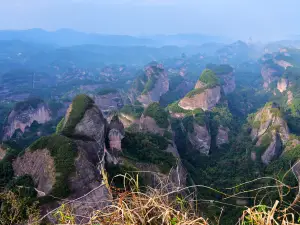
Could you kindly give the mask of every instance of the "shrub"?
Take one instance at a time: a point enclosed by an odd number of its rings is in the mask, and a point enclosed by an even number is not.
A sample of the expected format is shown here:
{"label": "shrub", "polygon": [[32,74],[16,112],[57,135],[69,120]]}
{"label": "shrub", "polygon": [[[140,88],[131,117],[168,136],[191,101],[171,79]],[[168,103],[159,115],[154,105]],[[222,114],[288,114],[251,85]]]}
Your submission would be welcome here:
{"label": "shrub", "polygon": [[77,95],[74,99],[72,103],[72,108],[67,119],[63,128],[62,133],[67,136],[71,136],[76,126],[84,116],[84,115],[86,111],[87,110],[93,106],[94,102],[89,96],[82,94],[81,95]]}
{"label": "shrub", "polygon": [[2,161],[4,160],[0,161],[0,187],[3,187],[13,178],[14,174],[13,168],[11,163],[7,161]]}
{"label": "shrub", "polygon": [[155,102],[153,103],[152,103],[145,109],[144,114],[146,116],[148,116],[154,119],[159,127],[163,128],[167,128],[169,125],[168,117],[168,113],[161,107],[160,107],[159,103]]}
{"label": "shrub", "polygon": [[36,141],[29,147],[31,151],[42,149],[47,149],[50,151],[50,155],[53,157],[55,165],[56,177],[56,181],[53,188],[51,195],[54,195],[56,197],[65,197],[69,195],[68,179],[69,175],[75,170],[74,162],[77,155],[77,148],[75,143],[70,139],[64,136],[58,135],[55,134],[47,137],[43,137]]}

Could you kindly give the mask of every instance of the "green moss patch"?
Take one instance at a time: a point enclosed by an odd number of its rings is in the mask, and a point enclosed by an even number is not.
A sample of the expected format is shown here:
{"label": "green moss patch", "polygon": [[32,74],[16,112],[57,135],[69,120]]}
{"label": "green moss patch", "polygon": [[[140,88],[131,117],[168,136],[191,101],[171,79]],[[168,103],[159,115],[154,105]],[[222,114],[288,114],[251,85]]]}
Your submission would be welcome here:
{"label": "green moss patch", "polygon": [[86,111],[87,110],[93,106],[94,102],[89,96],[82,94],[75,97],[72,103],[72,109],[66,121],[62,130],[62,134],[66,135],[67,136],[71,136],[77,124],[80,122],[84,115]]}
{"label": "green moss patch", "polygon": [[59,135],[55,135],[57,134],[41,138],[35,142],[30,146],[30,150],[32,151],[44,149],[48,149],[50,151],[50,155],[53,157],[55,165],[56,176],[55,181],[51,195],[58,197],[67,197],[70,192],[68,185],[68,178],[71,173],[75,171],[75,167],[74,163],[77,156],[77,148],[75,143],[70,139],[64,136]]}
{"label": "green moss patch", "polygon": [[159,105],[159,103],[154,102],[149,105],[144,112],[144,115],[147,116],[148,116],[154,119],[159,127],[163,128],[167,128],[169,125],[168,117],[168,113]]}

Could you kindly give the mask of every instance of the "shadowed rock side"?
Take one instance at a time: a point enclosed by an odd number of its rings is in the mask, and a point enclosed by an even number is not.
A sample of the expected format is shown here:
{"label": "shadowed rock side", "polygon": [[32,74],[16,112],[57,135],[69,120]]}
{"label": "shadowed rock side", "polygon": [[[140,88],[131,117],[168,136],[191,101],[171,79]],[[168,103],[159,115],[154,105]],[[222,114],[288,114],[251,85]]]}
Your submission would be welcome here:
{"label": "shadowed rock side", "polygon": [[[26,128],[31,126],[34,121],[35,121],[40,124],[43,124],[51,120],[51,113],[48,107],[45,103],[41,102],[40,103],[34,106],[28,105],[22,109],[17,109],[15,106],[15,109],[9,114],[6,125],[4,126],[3,139],[3,140],[7,140],[12,137],[15,132],[15,131],[19,129],[22,133],[24,133]],[[26,104],[25,101],[24,104]]]}
{"label": "shadowed rock side", "polygon": [[196,150],[203,154],[208,155],[209,153],[211,142],[211,137],[209,132],[206,126],[201,126],[196,123],[193,123],[194,130],[192,133],[188,132],[188,139],[195,150]]}
{"label": "shadowed rock side", "polygon": [[234,77],[233,72],[230,72],[232,73],[218,75],[219,78],[220,76],[220,80],[221,78],[223,82],[222,84],[222,88],[224,92],[225,96],[226,95],[233,92],[236,88],[235,75]]}

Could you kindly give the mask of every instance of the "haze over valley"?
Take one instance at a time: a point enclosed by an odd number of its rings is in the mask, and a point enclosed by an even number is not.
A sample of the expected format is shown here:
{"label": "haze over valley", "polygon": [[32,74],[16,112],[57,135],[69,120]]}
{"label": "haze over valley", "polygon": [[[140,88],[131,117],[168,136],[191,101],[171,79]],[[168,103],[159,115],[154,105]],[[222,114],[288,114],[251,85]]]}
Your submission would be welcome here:
{"label": "haze over valley", "polygon": [[300,224],[300,31],[296,23],[300,19],[297,11],[298,1],[225,1],[157,1],[151,0],[135,1],[117,0],[108,2],[72,0],[60,1],[3,1],[0,11],[0,90],[0,224],[126,224],[165,225],[186,224],[214,225],[251,224],[255,225]]}

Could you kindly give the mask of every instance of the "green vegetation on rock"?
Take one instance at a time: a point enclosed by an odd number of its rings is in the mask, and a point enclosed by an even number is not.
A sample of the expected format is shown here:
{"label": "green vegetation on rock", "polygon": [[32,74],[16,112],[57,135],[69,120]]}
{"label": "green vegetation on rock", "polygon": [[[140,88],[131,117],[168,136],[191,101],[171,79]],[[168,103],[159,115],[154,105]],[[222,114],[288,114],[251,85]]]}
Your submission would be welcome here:
{"label": "green vegetation on rock", "polygon": [[75,168],[74,162],[77,155],[77,148],[75,143],[70,139],[64,136],[54,134],[54,135],[49,136],[41,138],[35,142],[29,147],[31,151],[41,150],[44,149],[48,149],[50,153],[54,160],[55,166],[56,175],[55,179],[55,183],[53,187],[51,195],[58,197],[67,197],[69,193],[68,180],[69,175],[74,172]]}
{"label": "green vegetation on rock", "polygon": [[206,67],[206,68],[211,70],[217,75],[221,75],[228,74],[232,72],[233,72],[233,68],[230,65],[226,64],[222,64],[218,65],[214,64],[208,64]]}
{"label": "green vegetation on rock", "polygon": [[219,83],[220,83],[218,78],[215,73],[211,70],[209,69],[205,69],[202,73],[199,79],[202,82],[208,85],[219,85]]}
{"label": "green vegetation on rock", "polygon": [[146,163],[151,163],[157,165],[163,173],[168,173],[172,167],[176,164],[176,160],[174,156],[170,153],[165,151],[168,146],[168,141],[163,137],[158,135],[147,133],[148,134],[140,133],[134,133],[126,132],[125,137],[122,141],[122,145],[124,149],[125,156],[129,156],[131,158],[135,158],[138,162],[140,161]]}
{"label": "green vegetation on rock", "polygon": [[145,109],[144,114],[146,116],[148,116],[154,119],[159,127],[163,128],[167,128],[169,125],[168,117],[168,113],[158,104],[160,103],[155,102],[153,103],[152,103]]}
{"label": "green vegetation on rock", "polygon": [[132,117],[136,119],[140,118],[144,110],[143,106],[141,105],[126,105],[119,111],[122,113],[126,115],[132,116]]}
{"label": "green vegetation on rock", "polygon": [[69,114],[65,119],[65,123],[62,130],[62,134],[66,135],[67,136],[71,136],[76,126],[81,120],[83,118],[86,111],[87,110],[93,106],[94,102],[89,96],[82,94],[81,95],[77,95],[74,99],[71,106],[71,110]]}

